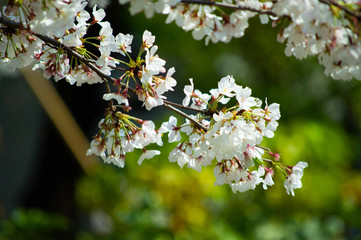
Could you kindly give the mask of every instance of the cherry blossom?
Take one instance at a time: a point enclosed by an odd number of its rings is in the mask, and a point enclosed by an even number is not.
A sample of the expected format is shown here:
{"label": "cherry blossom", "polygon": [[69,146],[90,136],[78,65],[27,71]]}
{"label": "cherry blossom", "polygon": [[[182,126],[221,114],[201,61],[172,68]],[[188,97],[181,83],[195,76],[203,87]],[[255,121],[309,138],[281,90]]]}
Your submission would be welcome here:
{"label": "cherry blossom", "polygon": [[138,161],[138,164],[141,165],[143,161],[143,160],[153,158],[155,156],[160,154],[160,151],[158,150],[144,150],[143,154],[140,157]]}
{"label": "cherry blossom", "polygon": [[[92,8],[89,12],[86,8],[88,1],[72,1],[52,0],[48,7],[43,5],[41,0],[17,2],[8,1],[0,15],[0,63],[13,69],[35,63],[33,69],[42,69],[45,77],[57,81],[64,80],[75,86],[98,83],[104,84],[106,91],[102,96],[108,105],[103,118],[98,123],[99,130],[91,142],[87,155],[96,155],[105,162],[123,168],[129,159],[126,154],[135,151],[141,152],[138,161],[139,166],[146,160],[161,154],[160,150],[150,148],[164,145],[162,138],[167,134],[169,143],[177,142],[177,146],[168,155],[169,162],[176,162],[182,168],[186,166],[200,172],[203,167],[212,166],[215,177],[215,185],[228,184],[234,192],[242,192],[253,189],[262,182],[264,190],[274,185],[273,176],[279,171],[287,177],[284,183],[287,194],[294,195],[294,190],[302,187],[301,178],[307,163],[301,162],[292,167],[280,162],[280,156],[262,145],[263,138],[273,138],[280,118],[280,106],[276,103],[268,104],[267,98],[263,108],[261,99],[252,97],[252,89],[238,85],[232,75],[221,78],[215,88],[204,94],[194,87],[193,78],[183,89],[185,96],[181,104],[168,101],[165,93],[174,90],[177,82],[174,77],[175,67],[166,68],[166,61],[157,54],[158,47],[155,43],[156,37],[148,30],[143,32],[141,45],[137,50],[133,45],[133,35],[122,33],[114,35],[111,23],[105,20],[105,11],[97,6],[107,6],[108,1],[99,1],[99,5],[95,5],[95,1],[90,1]],[[360,79],[360,45],[358,36],[352,29],[352,22],[336,18],[334,25],[330,20],[335,17],[329,6],[314,0],[290,1],[236,1],[230,0],[195,3],[189,0],[161,0],[157,1],[143,0],[119,0],[121,4],[129,3],[131,13],[145,12],[147,17],[151,17],[156,13],[167,14],[167,23],[174,21],[186,31],[191,31],[195,39],[216,42],[228,42],[235,37],[243,37],[249,18],[260,15],[260,21],[265,24],[271,20],[275,24],[287,17],[291,22],[283,28],[279,35],[278,41],[286,41],[286,54],[301,58],[311,55],[319,55],[319,61],[325,68],[325,73],[337,79]],[[141,119],[131,115],[130,97],[136,97],[148,111],[161,105],[185,119],[181,124],[175,116],[170,116],[168,121],[161,123],[158,129],[153,121]],[[95,25],[101,28],[96,36],[87,36],[87,31]],[[121,71],[120,77],[114,78],[113,71]],[[230,8],[228,12],[219,13],[220,8]],[[194,112],[190,114],[183,113],[182,108]],[[96,47],[95,53],[89,51],[89,46]],[[129,54],[138,51],[136,59]]]}
{"label": "cherry blossom", "polygon": [[155,40],[155,36],[152,35],[151,32],[150,32],[146,30],[147,31],[144,31],[142,39],[143,39],[143,43],[144,47],[149,49],[150,48],[152,47]]}
{"label": "cherry blossom", "polygon": [[[302,59],[312,55],[318,55],[320,64],[324,66],[326,74],[335,79],[349,80],[353,78],[361,80],[361,45],[358,31],[360,7],[358,1],[350,1],[346,7],[344,3],[339,4],[338,1],[302,0],[303,1],[291,0],[263,1],[254,0],[250,1],[218,0],[214,1],[194,1],[190,0],[174,1],[161,0],[155,1],[144,0],[130,1],[120,0],[121,5],[130,2],[130,8],[132,14],[144,11],[147,17],[152,17],[154,12],[167,15],[166,23],[174,22],[186,31],[192,31],[192,36],[197,40],[205,39],[205,43],[214,42],[228,42],[233,38],[239,38],[243,36],[249,25],[248,20],[258,14],[262,24],[267,24],[271,18],[275,25],[284,20],[290,23],[282,28],[277,39],[281,42],[286,41],[285,55]],[[222,8],[230,10],[230,14],[219,10]],[[338,10],[333,10],[334,5]]]}
{"label": "cherry blossom", "polygon": [[291,194],[292,196],[296,195],[294,193],[294,189],[297,189],[302,187],[302,184],[301,179],[303,175],[303,170],[309,165],[305,162],[299,162],[291,169],[291,173],[287,178],[284,183],[284,186],[286,189],[287,194]]}
{"label": "cherry blossom", "polygon": [[183,106],[188,106],[192,97],[194,89],[193,79],[192,78],[190,79],[189,80],[191,84],[192,85],[186,85],[183,90],[186,96],[183,100],[183,103],[182,101]]}
{"label": "cherry blossom", "polygon": [[113,99],[117,100],[118,104],[125,104],[125,106],[129,106],[129,103],[128,98],[127,98],[123,95],[122,94],[108,93],[103,95],[103,99],[108,101],[112,99]]}
{"label": "cherry blossom", "polygon": [[177,120],[174,116],[170,116],[169,121],[167,122],[162,123],[161,129],[162,128],[164,133],[169,132],[168,135],[168,140],[170,143],[173,142],[178,142],[181,140],[180,129],[182,128],[178,127],[177,126]]}
{"label": "cherry blossom", "polygon": [[129,34],[126,34],[120,33],[116,36],[115,40],[115,44],[119,47],[113,52],[118,52],[122,54],[124,57],[126,52],[131,53],[131,45],[133,38],[133,36]]}

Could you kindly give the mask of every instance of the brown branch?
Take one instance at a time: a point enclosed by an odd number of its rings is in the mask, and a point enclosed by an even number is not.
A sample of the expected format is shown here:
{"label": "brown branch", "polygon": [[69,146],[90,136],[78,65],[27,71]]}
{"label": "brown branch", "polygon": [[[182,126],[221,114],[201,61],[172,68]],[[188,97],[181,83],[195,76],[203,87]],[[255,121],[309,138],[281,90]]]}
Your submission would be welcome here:
{"label": "brown branch", "polygon": [[10,27],[16,29],[21,29],[21,28],[20,24],[16,22],[10,21],[2,17],[0,17],[0,23],[4,24],[5,26]]}

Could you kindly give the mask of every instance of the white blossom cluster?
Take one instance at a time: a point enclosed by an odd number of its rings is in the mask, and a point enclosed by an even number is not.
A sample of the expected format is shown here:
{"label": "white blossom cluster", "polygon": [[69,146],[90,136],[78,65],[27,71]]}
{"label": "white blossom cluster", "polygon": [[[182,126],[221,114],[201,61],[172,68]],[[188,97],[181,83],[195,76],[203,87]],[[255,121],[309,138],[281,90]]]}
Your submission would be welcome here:
{"label": "white blossom cluster", "polygon": [[[311,55],[318,55],[319,63],[325,67],[325,74],[330,76],[335,79],[350,80],[354,78],[361,81],[361,44],[359,34],[352,31],[350,27],[350,21],[344,18],[336,18],[333,8],[317,0],[284,0],[277,2],[274,6],[273,11],[280,16],[285,15],[290,16],[292,21],[279,35],[279,41],[287,41],[287,46],[285,52],[287,56],[293,55],[297,58],[301,59]],[[356,5],[357,1],[352,1]]]}
{"label": "white blossom cluster", "polygon": [[284,183],[284,186],[286,189],[287,194],[292,194],[290,195],[294,196],[294,189],[301,188],[302,186],[302,184],[301,179],[303,175],[303,170],[309,165],[305,162],[300,162],[293,166],[290,171],[292,173],[289,175]]}
{"label": "white blossom cluster", "polygon": [[[255,12],[238,10],[232,12],[231,14],[227,15],[223,12],[217,12],[218,7],[198,4],[182,4],[180,0],[161,0],[157,1],[145,0],[119,0],[120,4],[130,3],[130,11],[132,15],[143,11],[148,18],[152,17],[155,13],[159,13],[168,15],[165,23],[170,23],[174,21],[179,26],[186,31],[191,31],[194,38],[198,40],[205,38],[207,44],[210,40],[213,42],[229,42],[234,37],[238,38],[243,36],[245,29],[249,26],[248,19],[257,15]],[[254,0],[248,0],[246,1],[237,1],[239,5],[246,7],[250,7],[258,10],[267,9],[271,2],[261,2]],[[262,15],[262,22],[268,22],[268,18]],[[227,4],[231,4],[232,0],[230,1],[222,1]]]}
{"label": "white blossom cluster", "polygon": [[[6,64],[11,69],[23,67],[35,61],[34,69],[40,68],[44,70],[44,75],[47,79],[53,76],[57,80],[65,78],[70,83],[80,85],[86,82],[91,83],[102,82],[102,79],[91,70],[83,64],[71,62],[71,59],[63,49],[56,49],[43,42],[37,37],[32,34],[33,32],[54,38],[58,42],[74,49],[81,48],[83,43],[82,38],[86,33],[89,26],[87,22],[90,18],[90,14],[84,9],[87,5],[87,1],[70,1],[54,0],[46,4],[42,1],[32,1],[23,1],[19,6],[15,3],[4,6],[0,15],[10,21],[19,23],[22,30],[13,32],[5,30],[0,32],[1,45],[0,46],[0,60],[2,64]],[[100,21],[105,15],[104,10],[97,11],[94,7],[93,11],[94,21]],[[77,67],[71,67],[72,63]]]}
{"label": "white blossom cluster", "polygon": [[[106,163],[112,163],[115,165],[123,168],[125,164],[125,154],[131,152],[135,149],[143,149],[143,153],[138,160],[139,166],[144,159],[148,159],[160,154],[160,151],[156,150],[146,150],[145,147],[152,143],[156,143],[160,146],[163,145],[161,137],[161,132],[155,130],[155,124],[151,121],[143,121],[122,113],[120,112],[110,112],[105,118],[101,120],[99,124],[100,132],[95,136],[90,145],[90,149],[88,150],[87,155],[94,154],[101,157]],[[137,127],[136,123],[141,123],[141,127]]]}
{"label": "white blossom cluster", "polygon": [[[329,6],[334,2],[315,0],[282,0],[270,1],[248,0],[227,0],[213,1],[208,5],[209,1],[203,1],[160,0],[156,1],[146,0],[118,0],[122,4],[130,2],[130,12],[134,14],[143,11],[147,17],[152,17],[155,12],[168,15],[166,23],[174,22],[186,31],[191,31],[194,38],[198,40],[205,38],[206,43],[210,42],[228,42],[233,38],[238,38],[244,35],[245,30],[249,25],[247,20],[259,14],[260,20],[263,24],[269,23],[269,18],[276,24],[285,19],[289,24],[280,31],[278,40],[287,44],[285,52],[287,56],[293,55],[297,58],[301,59],[311,55],[318,55],[319,63],[325,67],[325,74],[335,79],[348,80],[354,78],[361,81],[361,45],[359,35],[359,27],[361,16],[359,11],[359,17],[347,16],[342,10]],[[352,11],[360,8],[358,0],[339,3]],[[231,12],[222,10],[229,8]]]}
{"label": "white blossom cluster", "polygon": [[[262,101],[251,96],[251,89],[237,85],[233,76],[226,76],[219,81],[217,88],[204,93],[194,88],[193,79],[184,88],[185,97],[181,105],[169,102],[164,95],[167,91],[172,91],[177,81],[171,76],[175,73],[175,68],[165,69],[166,61],[159,57],[157,53],[158,47],[155,43],[155,36],[145,29],[142,38],[142,43],[135,58],[132,46],[133,35],[120,33],[114,36],[111,24],[104,20],[106,11],[94,5],[90,13],[86,9],[88,1],[78,0],[69,1],[59,0],[26,0],[22,1],[9,1],[0,14],[0,63],[15,69],[35,62],[33,69],[42,69],[46,78],[52,78],[56,81],[63,79],[73,85],[104,83],[108,91],[102,97],[108,104],[105,116],[99,123],[99,131],[92,141],[87,154],[95,154],[107,162],[124,168],[127,153],[139,148],[143,151],[138,161],[140,166],[144,159],[149,159],[160,154],[160,150],[150,150],[150,145],[163,145],[162,136],[168,134],[168,142],[179,142],[169,155],[169,161],[178,163],[180,167],[187,166],[201,172],[203,166],[214,165],[215,185],[229,184],[234,192],[241,192],[251,189],[262,183],[264,189],[274,184],[272,177],[276,169],[280,171],[287,177],[284,185],[288,194],[294,195],[293,190],[302,187],[300,180],[307,163],[301,162],[294,167],[285,165],[279,162],[279,155],[262,146],[263,137],[272,138],[277,127],[280,116],[279,105],[275,103],[262,107]],[[231,37],[240,37],[248,25],[248,18],[256,14],[251,11],[235,11],[228,17],[219,17],[214,14],[216,6],[191,5],[181,4],[176,0],[149,1],[145,0],[131,1],[131,11],[135,13],[144,10],[149,17],[155,12],[169,13],[168,21],[174,20],[186,30],[192,30],[195,38],[200,39],[204,37],[212,41],[229,41]],[[152,121],[140,119],[127,114],[131,109],[129,99],[131,94],[135,95],[147,110],[163,105],[186,119],[185,123],[178,127],[176,118],[172,116],[157,129]],[[238,1],[238,4],[249,4],[253,8],[268,9],[270,4],[254,1]],[[87,36],[87,30],[95,24],[100,28],[98,36]],[[177,108],[182,108],[195,111],[195,115],[188,115]],[[118,78],[113,78],[111,73],[116,70],[124,73]],[[96,47],[96,53],[89,51],[86,46]],[[261,22],[268,20],[261,14]],[[264,158],[265,153],[272,159]],[[227,0],[228,5],[234,3]]]}
{"label": "white blossom cluster", "polygon": [[[140,120],[118,112],[111,112],[99,124],[100,131],[91,144],[88,154],[94,154],[103,158],[105,162],[124,167],[126,153],[130,152],[136,149],[143,149],[143,153],[137,163],[141,164],[144,159],[148,159],[160,154],[159,150],[147,150],[146,146],[152,143],[157,143],[160,147],[163,143],[161,137],[167,133],[169,143],[179,142],[177,146],[169,153],[169,162],[177,162],[182,169],[185,165],[200,172],[204,166],[214,165],[215,185],[229,184],[234,192],[243,192],[253,188],[262,183],[264,189],[273,184],[274,165],[281,165],[287,178],[285,184],[288,193],[293,193],[293,189],[301,188],[300,181],[302,169],[296,167],[294,172],[289,167],[278,164],[279,155],[273,153],[269,150],[260,146],[264,137],[273,138],[280,117],[279,104],[274,103],[261,108],[262,101],[251,96],[251,89],[236,84],[233,76],[226,76],[219,81],[217,89],[210,90],[209,94],[201,92],[194,88],[193,80],[189,79],[191,84],[184,87],[185,98],[183,100],[183,106],[199,112],[195,115],[190,115],[186,122],[178,126],[176,117],[170,116],[169,121],[163,123],[157,131],[153,122]],[[229,108],[225,106],[233,97],[237,104]],[[273,160],[263,158],[266,151]],[[304,169],[308,163],[300,162]],[[133,122],[142,123],[140,128]],[[195,122],[199,123],[204,127],[199,127]]]}
{"label": "white blossom cluster", "polygon": [[[129,55],[131,51],[130,45],[134,36],[128,34],[126,35],[119,33],[115,39],[116,43],[111,43],[105,46],[112,51],[121,50],[123,55],[127,55],[131,61],[127,64],[129,68],[122,76],[116,84],[118,85],[118,91],[115,93],[108,93],[103,96],[104,100],[109,100],[113,99],[117,100],[118,104],[124,104],[125,108],[129,108],[128,95],[128,87],[123,86],[128,86],[130,81],[134,81],[136,86],[135,88],[135,92],[139,100],[143,102],[146,109],[151,110],[152,108],[163,104],[163,99],[167,98],[163,94],[168,91],[173,91],[173,88],[176,84],[176,80],[171,76],[175,73],[175,68],[171,68],[167,71],[164,66],[166,61],[160,58],[156,53],[158,46],[154,45],[155,37],[147,29],[143,34],[143,43],[142,45],[136,61],[134,62]],[[145,53],[144,58],[141,58],[142,53]]]}
{"label": "white blossom cluster", "polygon": [[[180,136],[179,132],[184,132],[187,136],[186,140],[182,141],[169,155],[169,161],[178,163],[181,168],[185,165],[198,171],[204,166],[215,165],[214,172],[216,178],[215,185],[229,184],[234,192],[238,191],[242,192],[250,189],[254,189],[258,184],[263,183],[264,189],[274,184],[272,178],[274,171],[263,158],[264,152],[264,148],[260,147],[263,137],[272,138],[278,125],[277,121],[280,117],[279,105],[274,103],[261,108],[262,101],[251,96],[251,90],[246,87],[244,88],[236,84],[233,76],[226,76],[219,81],[217,89],[210,90],[210,94],[205,94],[194,88],[192,78],[191,85],[186,85],[183,92],[187,95],[183,101],[183,105],[188,106],[192,100],[191,106],[200,110],[207,110],[203,113],[199,113],[192,117],[197,121],[207,127],[207,132],[204,131],[188,121],[184,124],[178,127],[175,118],[170,117],[170,121],[162,124],[163,132],[169,132],[169,141],[180,141]],[[228,108],[223,107],[221,111],[215,111],[216,106],[227,104],[231,98],[235,98],[237,102],[235,106]],[[258,168],[254,171],[249,171],[256,166]],[[275,156],[268,150],[269,154]],[[293,185],[296,189],[299,186]]]}

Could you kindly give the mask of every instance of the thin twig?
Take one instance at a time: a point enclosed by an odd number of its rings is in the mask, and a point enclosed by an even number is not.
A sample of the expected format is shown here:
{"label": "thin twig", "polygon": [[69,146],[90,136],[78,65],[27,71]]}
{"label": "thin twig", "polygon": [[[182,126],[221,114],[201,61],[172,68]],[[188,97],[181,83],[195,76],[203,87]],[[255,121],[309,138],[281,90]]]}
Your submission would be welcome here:
{"label": "thin twig", "polygon": [[333,0],[318,0],[321,2],[330,6],[334,6],[342,10],[346,13],[354,17],[360,21],[361,21],[361,13],[358,12],[358,13],[352,11],[346,7]]}
{"label": "thin twig", "polygon": [[195,125],[199,128],[205,131],[209,130],[208,129],[200,123],[198,122],[194,119],[189,116],[185,113],[178,109],[166,103],[163,103],[163,106],[176,113],[189,120]]}
{"label": "thin twig", "polygon": [[273,160],[262,158],[263,161],[269,162],[273,164],[275,162],[271,161]]}
{"label": "thin twig", "polygon": [[260,148],[266,151],[270,152],[272,151],[268,148],[258,145],[256,145],[256,147]]}
{"label": "thin twig", "polygon": [[118,67],[110,66],[109,67],[115,70],[119,70],[125,72],[129,70],[129,69],[122,68]]}
{"label": "thin twig", "polygon": [[232,9],[237,10],[244,10],[254,12],[261,14],[264,14],[273,16],[277,16],[274,12],[266,10],[253,8],[252,7],[239,5],[223,3],[214,1],[202,0],[181,0],[181,3],[188,4],[194,4],[207,5],[220,7]]}
{"label": "thin twig", "polygon": [[171,105],[175,107],[181,108],[194,111],[204,114],[208,114],[207,113],[206,111],[194,108],[182,105],[182,104],[175,103],[167,100],[163,100],[164,103]]}

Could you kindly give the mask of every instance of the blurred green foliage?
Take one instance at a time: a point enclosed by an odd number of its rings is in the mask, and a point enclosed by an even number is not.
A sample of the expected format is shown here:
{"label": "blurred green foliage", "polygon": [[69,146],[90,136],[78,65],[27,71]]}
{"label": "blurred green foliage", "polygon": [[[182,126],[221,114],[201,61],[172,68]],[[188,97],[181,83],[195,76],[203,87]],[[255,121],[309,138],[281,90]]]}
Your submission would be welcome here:
{"label": "blurred green foliage", "polygon": [[[227,186],[214,186],[213,169],[206,168],[200,173],[186,168],[181,171],[177,164],[168,162],[167,155],[175,145],[164,144],[162,155],[145,161],[141,167],[136,164],[139,152],[128,155],[124,169],[102,164],[94,174],[83,177],[76,186],[77,201],[82,212],[89,219],[87,228],[77,231],[77,240],[111,239],[267,239],[361,239],[361,83],[354,81],[335,81],[324,76],[322,67],[312,57],[302,61],[284,55],[284,46],[276,41],[277,29],[259,24],[259,19],[253,19],[243,39],[234,39],[228,44],[211,44],[205,47],[204,42],[193,40],[191,34],[184,32],[173,24],[164,25],[165,16],[156,16],[150,20],[140,14],[131,18],[127,16],[126,10],[114,7],[111,12],[122,11],[124,21],[120,23],[127,25],[138,42],[144,29],[150,30],[156,37],[156,43],[159,47],[158,55],[167,61],[167,67],[177,67],[175,77],[178,81],[177,94],[170,95],[170,99],[179,101],[183,98],[182,85],[188,84],[188,78],[194,77],[195,88],[205,91],[217,86],[218,79],[228,74],[234,75],[239,84],[251,87],[254,96],[263,99],[267,97],[269,103],[280,102],[282,118],[274,139],[265,140],[264,145],[281,154],[282,161],[292,164],[302,161],[309,162],[309,167],[305,169],[302,188],[295,191],[296,197],[286,195],[283,185],[283,176],[276,176],[275,185],[265,192],[260,185],[255,191],[234,194]],[[2,239],[47,239],[43,238],[26,238],[17,237],[17,229],[24,233],[31,230],[42,232],[64,229],[66,221],[54,221],[60,224],[52,225],[50,217],[43,213],[44,218],[37,218],[40,212],[15,212],[14,217],[4,222]],[[20,221],[18,214],[24,217],[34,216],[34,221]],[[43,223],[40,219],[48,219],[49,225]]]}
{"label": "blurred green foliage", "polygon": [[59,215],[47,213],[40,210],[34,209],[18,209],[12,213],[12,215],[9,220],[5,220],[1,223],[0,240],[26,240],[33,239],[50,240],[56,238],[58,234],[68,230],[69,228],[69,224],[68,220],[64,217]]}

